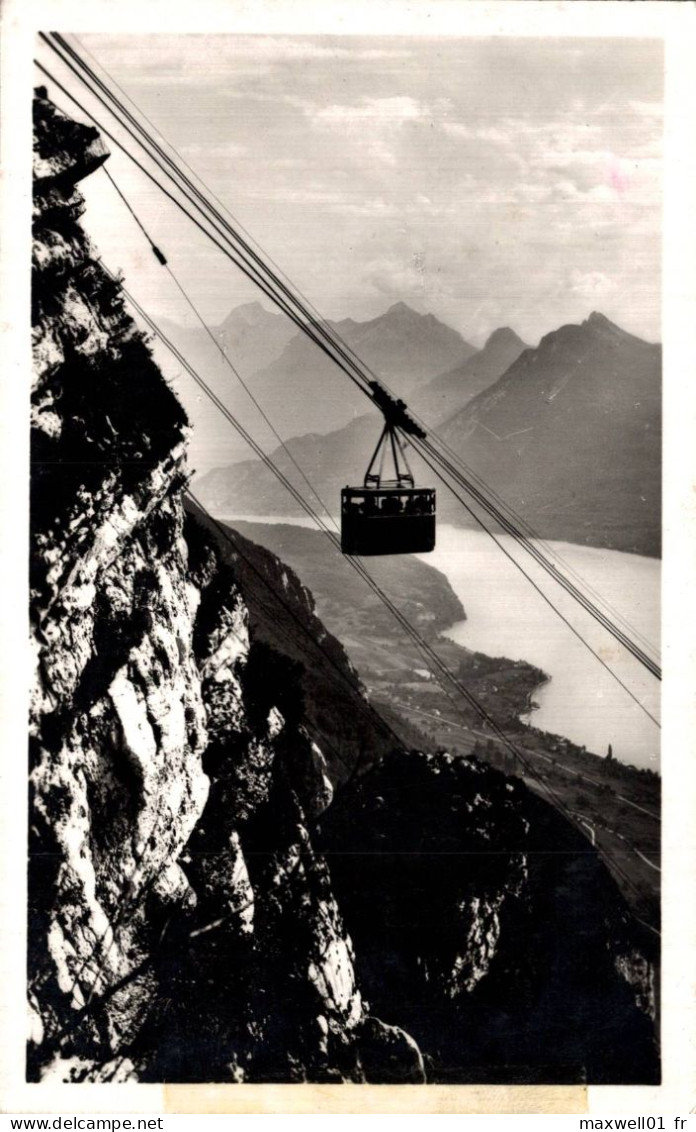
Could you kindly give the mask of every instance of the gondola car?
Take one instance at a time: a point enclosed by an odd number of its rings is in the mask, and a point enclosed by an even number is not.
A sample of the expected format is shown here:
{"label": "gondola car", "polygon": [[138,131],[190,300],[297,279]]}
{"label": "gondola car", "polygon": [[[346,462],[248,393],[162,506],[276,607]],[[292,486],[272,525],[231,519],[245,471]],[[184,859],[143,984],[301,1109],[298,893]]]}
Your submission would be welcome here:
{"label": "gondola car", "polygon": [[[436,528],[436,494],[433,488],[416,487],[399,433],[401,431],[424,438],[425,434],[406,413],[404,403],[393,399],[376,383],[371,383],[376,400],[385,416],[385,424],[361,486],[346,486],[341,493],[341,549],[346,554],[363,556],[432,552],[435,546]],[[394,468],[394,478],[383,478],[384,458],[390,450]],[[379,457],[379,472],[373,471]]]}

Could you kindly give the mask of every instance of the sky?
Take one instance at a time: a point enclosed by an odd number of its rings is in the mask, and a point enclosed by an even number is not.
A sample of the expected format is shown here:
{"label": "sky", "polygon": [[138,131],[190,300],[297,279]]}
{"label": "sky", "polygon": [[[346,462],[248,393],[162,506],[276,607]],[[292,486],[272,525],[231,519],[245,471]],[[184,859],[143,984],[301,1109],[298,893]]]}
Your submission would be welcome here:
{"label": "sky", "polygon": [[[563,323],[580,321],[597,309],[626,329],[650,340],[660,340],[661,166],[663,66],[661,41],[648,39],[448,38],[365,36],[127,36],[83,35],[72,43],[89,51],[276,262],[328,318],[371,318],[399,300],[436,315],[477,346],[498,326],[509,325],[531,344]],[[112,145],[111,171],[207,319],[218,324],[232,307],[259,296]],[[142,236],[102,173],[82,182],[89,209],[85,223],[109,266],[123,268],[131,288],[154,315],[191,323],[184,301],[148,252]],[[66,73],[45,48],[40,54],[58,78]],[[49,93],[68,110],[69,102],[49,83]]]}

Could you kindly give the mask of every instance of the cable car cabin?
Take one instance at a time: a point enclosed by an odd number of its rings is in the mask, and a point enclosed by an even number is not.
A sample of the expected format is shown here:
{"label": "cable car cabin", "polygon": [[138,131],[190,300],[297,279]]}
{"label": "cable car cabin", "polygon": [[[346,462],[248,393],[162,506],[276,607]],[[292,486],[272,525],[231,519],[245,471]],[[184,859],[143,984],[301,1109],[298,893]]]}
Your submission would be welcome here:
{"label": "cable car cabin", "polygon": [[[345,554],[365,556],[430,552],[435,548],[435,527],[436,519],[435,490],[430,488],[416,488],[399,432],[404,431],[419,437],[426,436],[404,411],[404,403],[393,399],[376,383],[371,383],[385,418],[384,427],[364,478],[363,487],[345,487],[341,494],[341,549]],[[384,461],[389,452],[393,463],[394,479],[383,479]],[[379,471],[374,471],[379,456]]]}
{"label": "cable car cabin", "polygon": [[344,553],[358,556],[431,552],[435,546],[435,490],[411,487],[381,487],[345,487],[341,494],[341,548]]}

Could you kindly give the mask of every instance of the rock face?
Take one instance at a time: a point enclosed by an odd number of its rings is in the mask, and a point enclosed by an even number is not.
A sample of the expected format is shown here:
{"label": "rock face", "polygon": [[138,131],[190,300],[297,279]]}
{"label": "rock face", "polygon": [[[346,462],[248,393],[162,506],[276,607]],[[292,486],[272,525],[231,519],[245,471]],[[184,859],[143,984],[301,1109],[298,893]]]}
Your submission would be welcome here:
{"label": "rock face", "polygon": [[[96,1080],[111,1076],[187,1080],[361,1076],[357,1037],[366,1014],[354,978],[352,953],[323,863],[312,850],[306,822],[330,802],[333,789],[324,755],[303,724],[302,700],[288,658],[267,655],[249,639],[249,614],[235,577],[207,531],[182,509],[186,419],[122,304],[119,285],[104,271],[77,221],[83,205],[76,183],[97,140],[95,132],[65,120],[41,94],[35,104],[36,159],[34,268],[35,360],[32,502],[32,610],[36,671],[31,723],[30,999],[36,1020],[29,1058],[29,1076]],[[283,715],[271,694],[282,684],[287,704]]]}
{"label": "rock face", "polygon": [[[329,864],[336,894],[355,944],[357,973],[364,993],[379,1016],[405,1029],[421,1049],[428,1080],[446,1083],[516,1081],[522,1083],[643,1081],[656,1073],[649,1008],[650,976],[641,977],[631,956],[633,927],[616,900],[612,883],[595,852],[567,820],[528,791],[519,779],[509,779],[476,760],[404,751],[350,783],[321,818],[318,842]],[[626,1033],[633,1054],[626,1057]]]}
{"label": "rock face", "polygon": [[[191,640],[198,595],[188,582],[179,495],[183,473],[185,417],[124,310],[117,283],[102,269],[77,221],[83,204],[74,180],[89,171],[88,158],[98,139],[95,131],[65,120],[44,98],[35,103],[34,382],[32,442],[32,604],[36,673],[31,719],[30,980],[41,1014],[44,1049],[54,1051],[81,1013],[83,1035],[115,1051],[138,1030],[151,972],[144,970],[122,990],[116,989],[150,951],[158,928],[147,910],[152,903],[163,910],[192,896],[177,860],[205,804],[209,784],[200,762],[208,735]],[[109,989],[113,992],[98,1024],[88,1005]]]}
{"label": "rock face", "polygon": [[[589,973],[602,953],[601,983],[577,981],[578,962],[562,962],[574,945],[566,873],[542,877],[530,862],[553,815],[518,784],[475,762],[406,752],[378,725],[340,645],[320,625],[307,592],[277,558],[241,539],[232,546],[196,508],[183,506],[187,421],[122,302],[119,282],[106,273],[78,222],[83,206],[77,183],[106,157],[94,131],[63,118],[39,90],[35,108],[34,345],[31,619],[36,668],[30,725],[29,994],[32,1022],[27,1076],[62,1081],[398,1081],[486,1079],[486,1037],[473,995],[503,987],[520,1028],[527,1017],[525,993],[515,989],[511,956],[529,959],[519,920],[544,939],[552,980],[538,973],[531,986],[571,1016],[554,1020],[581,1038],[566,1078],[654,1080],[657,1063],[645,1009],[650,968],[614,888],[592,853],[592,880],[605,886],[596,930],[585,939]],[[581,1010],[608,988],[611,1005],[622,1004],[610,1033],[623,1059],[585,1056],[596,1015]],[[542,1012],[531,1017],[528,1042],[542,1077],[547,1048]],[[465,1048],[456,1038],[471,1001],[478,1021]],[[588,845],[557,817],[558,827],[577,839],[575,859],[588,858]],[[562,927],[556,936],[542,928],[549,907]],[[499,1008],[496,1056],[505,1056],[504,1026]],[[458,855],[446,872],[432,865],[448,852]],[[301,622],[315,643],[299,646]],[[497,961],[506,978],[493,979]]]}
{"label": "rock face", "polygon": [[232,567],[233,575],[242,590],[250,618],[250,628],[255,644],[251,665],[263,670],[264,683],[286,718],[299,719],[323,749],[330,782],[341,783],[356,772],[362,772],[382,757],[399,740],[364,698],[361,682],[343,647],[316,614],[314,594],[301,583],[291,566],[293,555],[279,557],[240,532],[205,516],[189,499],[186,510],[214,537],[218,555]]}

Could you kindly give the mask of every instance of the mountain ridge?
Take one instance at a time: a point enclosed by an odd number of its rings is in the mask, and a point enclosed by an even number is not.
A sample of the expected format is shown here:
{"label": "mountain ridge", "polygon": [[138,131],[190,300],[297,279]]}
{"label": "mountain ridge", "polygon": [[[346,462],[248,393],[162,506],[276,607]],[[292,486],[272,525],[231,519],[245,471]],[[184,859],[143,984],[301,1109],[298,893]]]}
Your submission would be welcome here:
{"label": "mountain ridge", "polygon": [[[661,413],[661,347],[630,334],[596,311],[580,324],[568,323],[543,336],[538,346],[519,349],[520,341],[502,328],[489,337],[492,349],[479,351],[453,373],[441,375],[424,388],[444,389],[443,397],[460,396],[462,376],[472,372],[478,381],[502,344],[504,356],[495,363],[504,366],[511,352],[517,355],[494,380],[495,367],[487,369],[485,386],[436,426],[438,435],[541,537],[655,556],[660,553]],[[343,485],[359,481],[379,435],[380,415],[367,412],[343,427],[323,435],[315,433],[295,437],[285,445],[330,506],[336,506]],[[221,514],[285,514],[299,512],[269,470],[249,460],[212,470],[198,481],[198,488],[208,505]],[[469,525],[456,500],[443,490],[439,493],[438,517],[456,525]],[[418,483],[430,483],[433,473],[413,454],[409,456]],[[282,447],[272,452],[272,459],[291,479],[295,469]],[[410,404],[428,423],[427,409],[415,398]]]}
{"label": "mountain ridge", "polygon": [[661,347],[628,333],[597,312],[579,324],[566,324],[544,336],[536,348],[526,350],[498,380],[443,423],[439,434],[541,536],[660,556],[661,472]]}
{"label": "mountain ridge", "polygon": [[[339,370],[286,316],[267,310],[261,303],[252,302],[233,308],[220,324],[208,328],[180,326],[163,320],[168,335],[233,413],[256,436],[259,431],[258,411],[229,368],[231,363],[284,440],[311,431],[322,434],[341,427],[365,413],[364,396]],[[338,333],[368,366],[375,367],[400,396],[454,363],[476,352],[457,332],[431,314],[421,315],[404,303],[395,303],[381,314],[362,322],[349,318],[324,323]],[[194,426],[190,452],[193,465],[204,473],[221,464],[245,460],[249,450],[245,442],[235,435],[185,372],[176,374],[176,387]],[[171,361],[164,347],[155,342],[155,354],[165,370],[171,369]]]}
{"label": "mountain ridge", "polygon": [[418,391],[412,407],[432,426],[436,426],[497,380],[528,346],[510,327],[499,327],[489,335],[483,347],[458,366],[437,376]]}
{"label": "mountain ridge", "polygon": [[[469,357],[476,351],[460,334],[430,314],[422,315],[403,303],[396,303],[381,315],[364,322],[345,320],[337,322],[327,321],[326,325],[340,334],[346,344],[377,377],[387,383],[398,397],[408,397],[411,391],[444,369]],[[281,413],[285,430],[284,439],[309,432],[325,433],[341,427],[365,411],[363,394],[351,385],[335,364],[315,347],[299,330],[277,359],[254,374],[252,380],[255,393],[263,403]]]}

